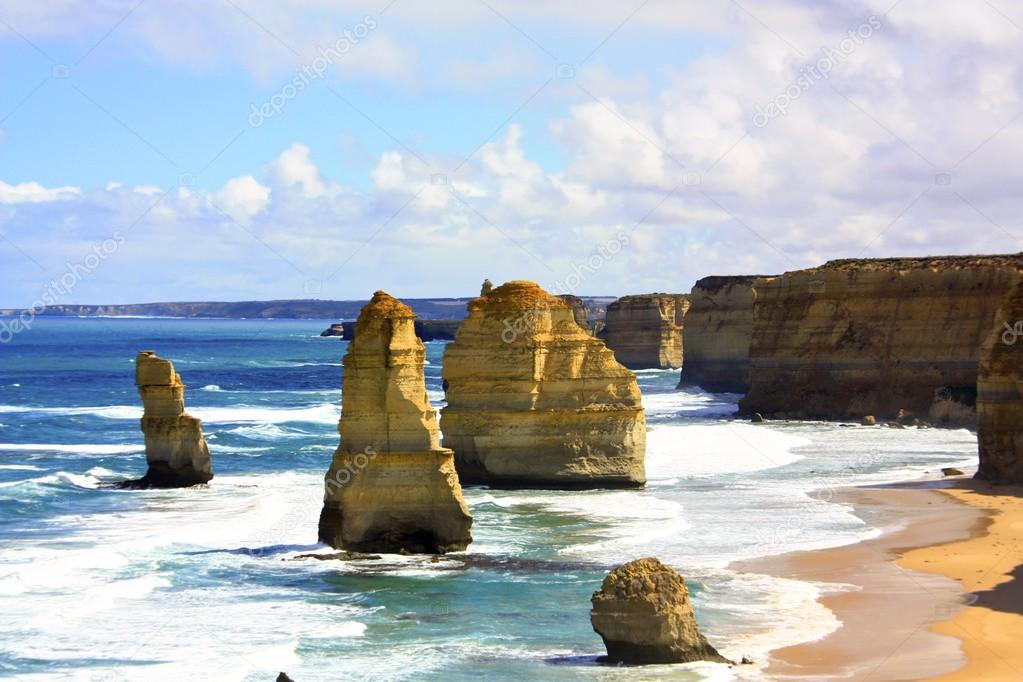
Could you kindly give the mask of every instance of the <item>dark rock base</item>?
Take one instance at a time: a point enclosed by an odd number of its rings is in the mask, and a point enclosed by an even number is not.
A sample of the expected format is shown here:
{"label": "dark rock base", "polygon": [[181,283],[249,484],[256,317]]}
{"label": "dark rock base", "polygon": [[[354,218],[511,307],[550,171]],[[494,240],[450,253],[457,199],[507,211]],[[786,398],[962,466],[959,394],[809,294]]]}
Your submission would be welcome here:
{"label": "dark rock base", "polygon": [[210,472],[197,472],[191,467],[183,469],[172,469],[164,462],[151,463],[145,476],[140,479],[129,480],[115,484],[113,488],[134,490],[184,488],[207,484],[214,475]]}

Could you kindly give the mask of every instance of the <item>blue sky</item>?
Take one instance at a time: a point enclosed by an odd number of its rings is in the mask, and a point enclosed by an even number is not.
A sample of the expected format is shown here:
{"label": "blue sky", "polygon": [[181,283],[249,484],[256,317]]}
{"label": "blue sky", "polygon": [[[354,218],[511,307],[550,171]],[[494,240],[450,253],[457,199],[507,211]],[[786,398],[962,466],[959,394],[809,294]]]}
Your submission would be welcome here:
{"label": "blue sky", "polygon": [[[445,0],[436,3],[216,0],[19,3],[0,2],[0,306],[29,305],[116,232],[124,242],[59,297],[61,303],[316,297],[361,299],[380,287],[400,296],[467,295],[484,279],[530,278],[564,293],[603,294],[685,291],[702,275],[777,272],[840,257],[1019,251],[1018,163],[1023,111],[1023,13],[991,2],[982,7],[949,1],[810,3],[794,0],[733,3],[596,1],[580,12],[576,3]],[[346,46],[305,89],[282,98],[291,79],[315,66],[322,48]],[[254,125],[252,111],[277,98],[280,111]],[[623,234],[628,244],[611,258],[600,254]],[[825,78],[806,69],[827,59]]]}

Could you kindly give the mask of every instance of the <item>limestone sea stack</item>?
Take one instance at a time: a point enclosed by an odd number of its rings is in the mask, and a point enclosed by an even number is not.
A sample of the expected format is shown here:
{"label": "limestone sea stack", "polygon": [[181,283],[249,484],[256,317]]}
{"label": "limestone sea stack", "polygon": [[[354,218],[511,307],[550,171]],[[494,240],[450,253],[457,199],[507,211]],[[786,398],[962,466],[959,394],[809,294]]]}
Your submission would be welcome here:
{"label": "limestone sea stack", "polygon": [[201,421],[184,411],[184,386],[171,361],[160,358],[152,351],[141,351],[136,358],[136,384],[143,402],[144,410],[140,425],[144,436],[148,470],[143,478],[123,483],[120,487],[133,488],[177,488],[207,483],[213,476],[210,453],[202,432]]}
{"label": "limestone sea stack", "polygon": [[683,319],[690,305],[689,295],[655,293],[622,297],[608,305],[604,328],[600,334],[619,362],[630,369],[657,368],[670,368],[677,369],[683,366]]}
{"label": "limestone sea stack", "polygon": [[443,553],[464,550],[471,541],[471,517],[464,501],[451,450],[440,448],[436,414],[429,404],[424,381],[424,345],[414,333],[414,314],[408,306],[379,290],[358,315],[356,334],[343,359],[342,412],[339,425],[341,441],[325,479],[325,500],[319,523],[319,539],[335,548],[361,552]]}
{"label": "limestone sea stack", "polygon": [[1016,286],[1008,295],[995,318],[993,328],[983,346],[979,365],[977,405],[979,466],[975,477],[997,483],[1012,484],[1023,484],[1023,333],[1023,284]]}
{"label": "limestone sea stack", "polygon": [[627,563],[611,571],[598,591],[592,595],[591,625],[604,641],[609,662],[635,664],[661,664],[706,661],[728,663],[700,633],[685,582],[682,576],[655,558],[644,558]]}
{"label": "limestone sea stack", "polygon": [[588,319],[588,313],[584,301],[577,296],[570,294],[562,294],[558,297],[567,304],[572,311],[575,320],[577,324],[589,333],[592,333],[592,326]]}
{"label": "limestone sea stack", "polygon": [[595,488],[643,486],[645,479],[645,419],[635,375],[616,361],[604,342],[588,334],[575,321],[570,307],[531,281],[511,281],[468,303],[468,315],[446,352],[443,366],[447,403],[440,416],[445,446],[454,449],[461,482],[513,488]]}
{"label": "limestone sea stack", "polygon": [[682,335],[685,354],[679,386],[698,386],[708,391],[745,393],[749,386],[749,348],[753,330],[754,283],[760,276],[711,276],[698,280],[691,291],[689,308],[686,314]]}
{"label": "limestone sea stack", "polygon": [[859,419],[868,414],[885,421],[908,415],[941,425],[972,426],[975,422],[974,408],[980,347],[992,328],[998,306],[1020,279],[1023,255],[842,260],[757,281],[754,329],[750,347],[751,387],[739,406],[741,414],[761,413],[766,417]]}

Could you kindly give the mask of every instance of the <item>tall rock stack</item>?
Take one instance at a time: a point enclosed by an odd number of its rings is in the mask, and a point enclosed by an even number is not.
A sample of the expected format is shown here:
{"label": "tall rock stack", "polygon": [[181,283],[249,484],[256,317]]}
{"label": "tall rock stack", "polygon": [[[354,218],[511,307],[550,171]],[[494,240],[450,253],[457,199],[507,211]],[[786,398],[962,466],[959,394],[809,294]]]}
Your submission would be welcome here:
{"label": "tall rock stack", "polygon": [[756,282],[755,324],[750,347],[751,387],[740,405],[740,412],[796,418],[858,419],[868,414],[888,420],[906,412],[937,424],[973,426],[980,347],[992,329],[996,312],[1006,295],[1020,281],[1023,255],[1011,255],[841,260]]}
{"label": "tall rock stack", "polygon": [[442,553],[463,550],[471,541],[471,518],[463,498],[451,450],[440,448],[436,414],[429,404],[424,381],[425,348],[414,332],[414,314],[408,306],[380,290],[360,312],[354,337],[343,360],[342,414],[339,425],[341,441],[325,479],[325,500],[319,523],[319,539],[336,548],[370,552]]}
{"label": "tall rock stack", "polygon": [[447,404],[440,415],[445,446],[453,448],[462,482],[524,488],[592,488],[641,486],[645,481],[645,419],[635,375],[616,361],[604,342],[587,334],[575,321],[569,306],[530,281],[511,281],[468,303],[468,315],[445,353],[443,375],[445,380]]}
{"label": "tall rock stack", "polygon": [[749,387],[750,343],[753,331],[753,315],[755,295],[753,284],[760,276],[711,276],[698,280],[692,289],[689,309],[686,313],[683,334],[684,357],[679,386],[699,386],[707,391],[745,393]]}
{"label": "tall rock stack", "polygon": [[1023,283],[1014,288],[1007,297],[995,318],[993,328],[982,349],[978,375],[977,415],[978,425],[979,465],[976,477],[998,483],[1023,484],[1023,333]]}
{"label": "tall rock stack", "polygon": [[683,364],[683,319],[690,306],[689,295],[655,293],[645,295],[625,296],[608,305],[604,329],[600,334],[619,362],[630,369],[655,368],[680,368]]}
{"label": "tall rock stack", "polygon": [[141,351],[136,358],[136,384],[144,405],[144,411],[140,426],[144,435],[148,469],[144,478],[120,484],[128,488],[166,488],[187,487],[208,482],[213,476],[209,449],[203,437],[200,420],[184,412],[184,386],[171,361],[159,358],[153,351]]}

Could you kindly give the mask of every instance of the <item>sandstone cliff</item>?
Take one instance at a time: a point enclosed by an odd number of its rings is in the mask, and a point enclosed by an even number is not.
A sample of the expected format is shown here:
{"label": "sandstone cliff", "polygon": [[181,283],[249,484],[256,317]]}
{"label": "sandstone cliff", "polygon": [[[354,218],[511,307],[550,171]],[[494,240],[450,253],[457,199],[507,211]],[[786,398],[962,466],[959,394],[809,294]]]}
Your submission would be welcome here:
{"label": "sandstone cliff", "polygon": [[608,654],[607,661],[640,664],[684,663],[702,660],[729,663],[707,641],[698,628],[688,591],[682,576],[655,558],[645,558],[627,563],[611,571],[592,598],[591,625],[604,641]]}
{"label": "sandstone cliff", "polygon": [[588,314],[585,302],[577,296],[570,294],[562,294],[558,297],[572,310],[573,316],[577,324],[589,333],[592,333],[592,326],[588,319]]}
{"label": "sandstone cliff", "polygon": [[451,451],[439,447],[436,415],[429,405],[424,382],[424,346],[414,333],[412,309],[380,290],[362,310],[356,323],[356,335],[343,359],[342,413],[339,425],[341,441],[325,479],[325,501],[319,524],[319,538],[334,547],[365,552],[397,552],[440,553],[463,550],[471,541],[471,517],[464,502]]}
{"label": "sandstone cliff", "polygon": [[600,336],[614,353],[617,360],[626,367],[634,369],[649,368],[678,368],[683,366],[683,319],[690,305],[689,295],[656,293],[644,295],[625,296],[607,306],[604,329],[600,332]]}
{"label": "sandstone cliff", "polygon": [[979,465],[976,477],[998,483],[1023,484],[1023,333],[1023,308],[1023,284],[1019,284],[1008,294],[995,318],[993,328],[982,347],[979,367],[977,405]]}
{"label": "sandstone cliff", "polygon": [[578,327],[567,304],[530,281],[511,281],[468,303],[468,316],[445,353],[443,372],[448,403],[440,416],[445,446],[453,448],[462,482],[506,487],[579,488],[638,486],[645,482],[645,419],[635,375],[618,363],[603,342]]}
{"label": "sandstone cliff", "polygon": [[685,353],[679,386],[699,386],[707,391],[745,393],[749,386],[749,348],[753,330],[754,281],[760,276],[710,276],[697,281],[690,294],[690,307],[686,313],[683,331],[683,345]]}
{"label": "sandstone cliff", "polygon": [[1009,290],[1020,280],[1023,255],[831,261],[823,266],[756,281],[755,326],[750,346],[751,387],[740,405],[741,412],[802,418],[859,418],[867,414],[890,420],[903,410],[922,419],[959,425],[972,419],[980,346],[992,328],[996,310]]}
{"label": "sandstone cliff", "polygon": [[144,435],[148,470],[142,479],[124,482],[120,487],[135,488],[163,488],[186,487],[208,482],[213,476],[209,449],[203,437],[200,420],[184,412],[184,385],[170,361],[159,358],[153,351],[141,351],[136,358],[136,384],[144,405],[144,411],[140,426]]}

